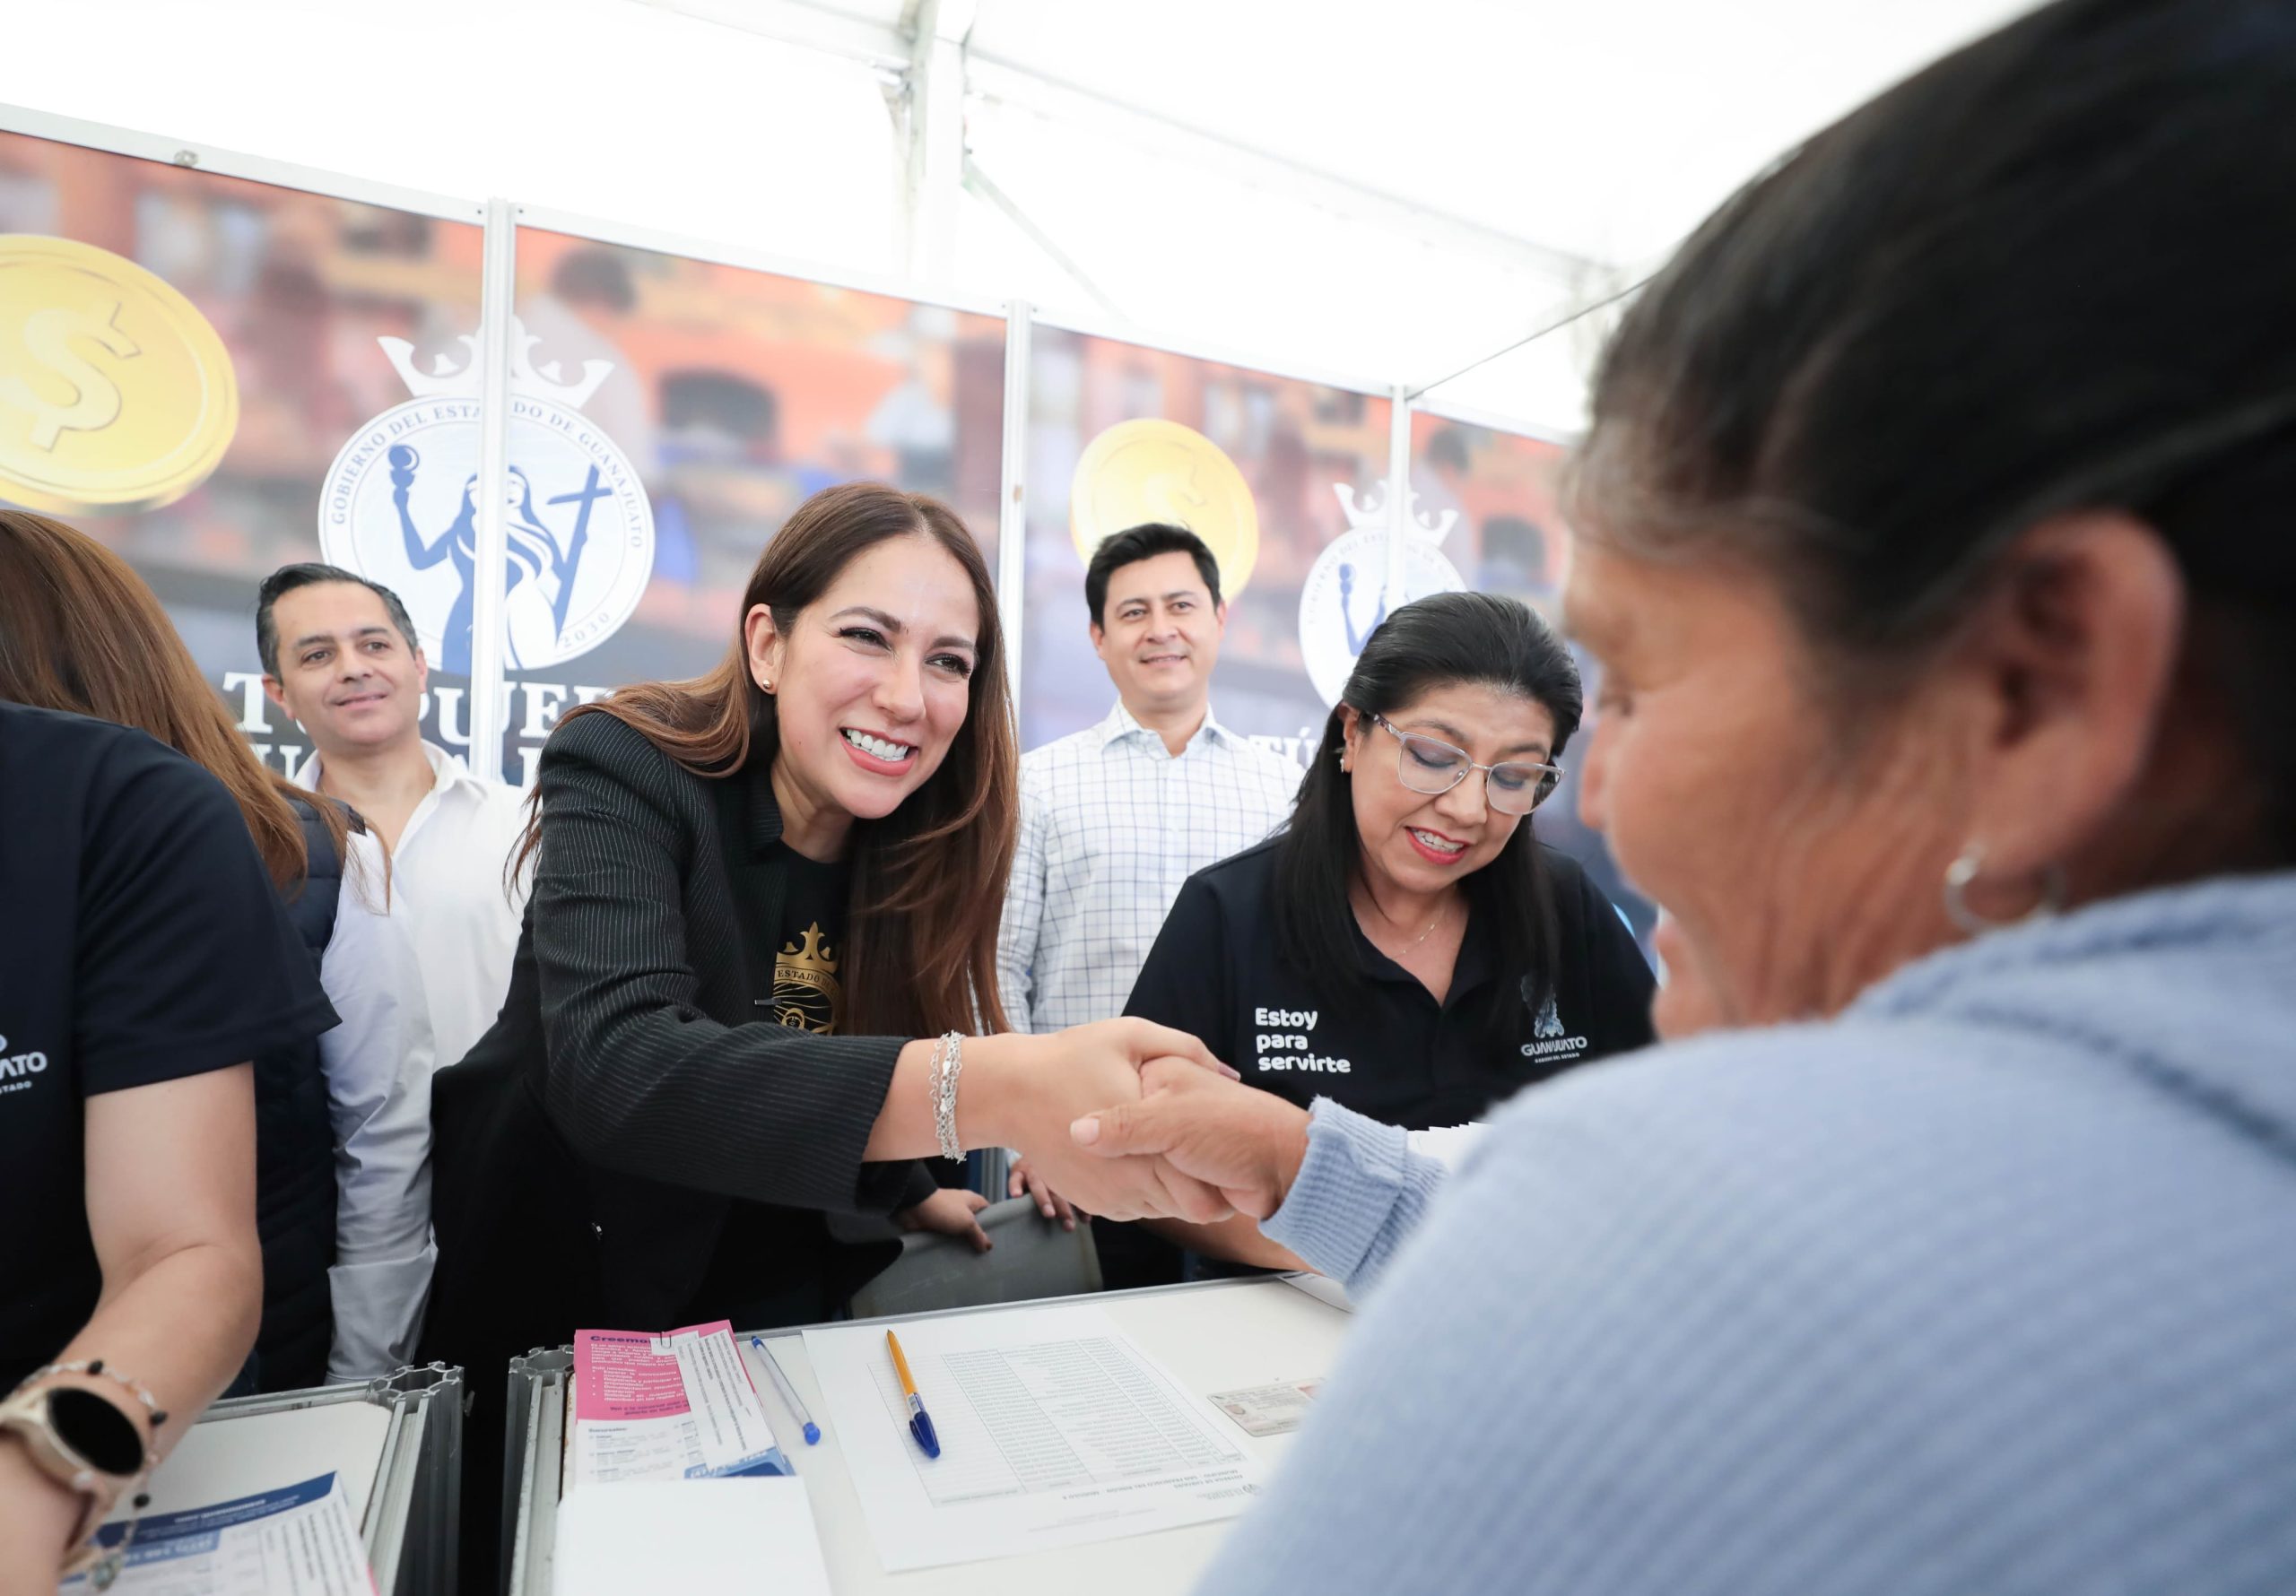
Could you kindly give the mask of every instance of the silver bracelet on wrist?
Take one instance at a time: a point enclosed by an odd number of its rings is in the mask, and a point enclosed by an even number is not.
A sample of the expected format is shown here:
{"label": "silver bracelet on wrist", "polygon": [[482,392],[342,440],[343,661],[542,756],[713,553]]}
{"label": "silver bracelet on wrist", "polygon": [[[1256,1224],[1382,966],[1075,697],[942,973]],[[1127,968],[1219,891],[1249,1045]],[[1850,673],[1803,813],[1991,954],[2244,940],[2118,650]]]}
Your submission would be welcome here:
{"label": "silver bracelet on wrist", "polygon": [[934,1106],[935,1132],[941,1156],[952,1160],[961,1160],[964,1155],[956,1130],[955,1107],[961,1059],[962,1034],[952,1029],[937,1039],[928,1079],[928,1088]]}

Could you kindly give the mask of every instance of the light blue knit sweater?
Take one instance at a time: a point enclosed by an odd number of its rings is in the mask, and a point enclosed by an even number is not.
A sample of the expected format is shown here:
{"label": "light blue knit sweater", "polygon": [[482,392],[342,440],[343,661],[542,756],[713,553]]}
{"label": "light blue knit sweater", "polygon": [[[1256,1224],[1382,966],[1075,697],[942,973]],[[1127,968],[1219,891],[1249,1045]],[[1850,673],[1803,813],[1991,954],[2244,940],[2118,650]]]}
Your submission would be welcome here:
{"label": "light blue knit sweater", "polygon": [[1266,1500],[1243,1520],[1201,1588],[1206,1592],[1556,1592],[1591,1596],[1768,1592],[1956,1595],[2296,1592],[2296,874],[2134,896],[1936,954],[1887,978],[1833,1022],[1716,1037],[1572,1073],[1511,1104],[1449,1185],[1393,1131],[1318,1103],[1302,1175],[1267,1232],[1349,1285],[1362,1305],[1339,1368]]}

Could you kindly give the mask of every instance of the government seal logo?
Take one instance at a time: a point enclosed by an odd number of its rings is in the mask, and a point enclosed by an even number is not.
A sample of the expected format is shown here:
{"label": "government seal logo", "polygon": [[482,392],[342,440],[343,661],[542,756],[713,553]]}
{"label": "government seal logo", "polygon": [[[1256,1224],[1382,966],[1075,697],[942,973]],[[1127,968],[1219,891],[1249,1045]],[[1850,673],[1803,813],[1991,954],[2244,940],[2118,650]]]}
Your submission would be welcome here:
{"label": "government seal logo", "polygon": [[1327,545],[1312,567],[1303,585],[1300,613],[1300,634],[1303,660],[1315,690],[1328,706],[1336,705],[1365,642],[1393,607],[1464,585],[1458,572],[1439,549],[1458,517],[1455,509],[1431,520],[1416,511],[1416,491],[1408,492],[1400,593],[1388,593],[1388,497],[1395,490],[1391,478],[1378,484],[1360,500],[1352,486],[1333,483],[1350,529]]}
{"label": "government seal logo", "polygon": [[[535,368],[529,354],[538,341],[513,318],[508,472],[502,489],[509,558],[505,578],[506,666],[528,672],[570,660],[597,646],[630,619],[650,577],[655,539],[650,503],[631,462],[579,409],[613,369],[609,360],[587,360],[579,380],[564,382],[556,361]],[[321,492],[318,532],[325,559],[389,586],[404,598],[433,666],[453,675],[470,674],[475,587],[481,428],[475,337],[465,335],[469,356],[459,368],[441,355],[429,374],[415,368],[411,343],[389,336],[378,341],[414,397],[374,418],[337,453]]]}

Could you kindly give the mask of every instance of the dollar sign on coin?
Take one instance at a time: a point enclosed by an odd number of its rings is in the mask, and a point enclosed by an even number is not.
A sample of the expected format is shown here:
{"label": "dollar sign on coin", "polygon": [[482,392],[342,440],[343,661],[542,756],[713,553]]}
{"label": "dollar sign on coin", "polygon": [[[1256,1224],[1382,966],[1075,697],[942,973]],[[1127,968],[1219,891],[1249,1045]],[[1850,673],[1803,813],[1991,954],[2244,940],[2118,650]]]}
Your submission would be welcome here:
{"label": "dollar sign on coin", "polygon": [[78,241],[30,235],[0,235],[0,499],[43,511],[150,508],[174,501],[204,481],[221,460],[235,432],[239,410],[236,379],[226,346],[201,313],[170,284],[130,260]]}
{"label": "dollar sign on coin", "polygon": [[1118,422],[1095,437],[1079,459],[1071,487],[1072,536],[1080,556],[1088,562],[1104,538],[1146,521],[1181,525],[1205,540],[1221,571],[1222,600],[1231,600],[1245,588],[1256,563],[1259,534],[1256,506],[1248,483],[1235,464],[1211,438],[1178,422],[1152,418]]}
{"label": "dollar sign on coin", "polygon": [[121,308],[117,302],[100,310],[48,308],[32,312],[24,321],[23,343],[34,362],[43,366],[72,388],[73,398],[68,404],[50,403],[20,374],[0,375],[0,399],[35,416],[30,438],[35,448],[52,451],[65,429],[92,430],[108,426],[118,417],[122,403],[119,389],[74,351],[70,342],[75,337],[91,341],[123,359],[136,356],[138,348],[113,325]]}

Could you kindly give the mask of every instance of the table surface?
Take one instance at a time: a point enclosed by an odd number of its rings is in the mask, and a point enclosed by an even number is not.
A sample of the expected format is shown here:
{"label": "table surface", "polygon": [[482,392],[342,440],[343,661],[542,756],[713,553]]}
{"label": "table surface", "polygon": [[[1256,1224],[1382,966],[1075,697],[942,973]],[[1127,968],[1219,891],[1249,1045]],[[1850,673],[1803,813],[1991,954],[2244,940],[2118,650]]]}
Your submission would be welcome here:
{"label": "table surface", "polygon": [[[1083,1591],[1100,1596],[1186,1592],[1236,1522],[1229,1520],[996,1559],[891,1574],[882,1567],[839,1445],[837,1423],[826,1409],[798,1328],[761,1337],[823,1429],[822,1443],[809,1447],[744,1331],[735,1338],[780,1443],[806,1487],[833,1590],[840,1596],[889,1592],[906,1596],[1012,1596],[1015,1592]],[[1184,1391],[1201,1395],[1265,1383],[1319,1378],[1331,1373],[1351,1316],[1347,1313],[1277,1278],[1213,1281],[1062,1299],[1100,1305],[1143,1350],[1167,1368]],[[1227,1433],[1272,1472],[1294,1436],[1248,1437],[1230,1426]],[[953,1315],[927,1313],[865,1321],[874,1327]],[[965,1314],[1004,1313],[1030,1304],[955,1310]]]}

